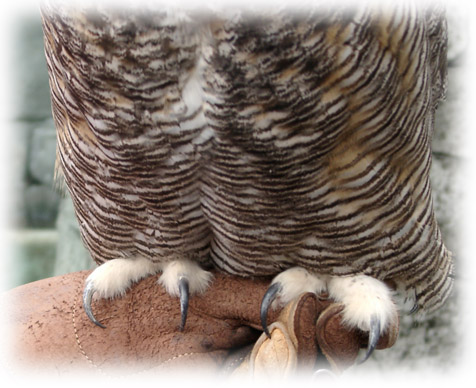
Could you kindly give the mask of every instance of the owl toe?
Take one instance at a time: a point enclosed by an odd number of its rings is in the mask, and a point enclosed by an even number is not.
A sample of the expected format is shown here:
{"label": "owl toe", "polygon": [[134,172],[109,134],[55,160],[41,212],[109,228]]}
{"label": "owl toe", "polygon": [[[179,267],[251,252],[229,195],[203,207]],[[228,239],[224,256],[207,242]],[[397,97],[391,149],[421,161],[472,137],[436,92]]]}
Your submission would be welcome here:
{"label": "owl toe", "polygon": [[278,283],[281,285],[280,289],[272,303],[271,307],[274,308],[284,306],[304,293],[309,292],[318,294],[326,290],[326,277],[312,273],[301,267],[293,267],[279,274],[273,279],[272,284],[276,284]]}
{"label": "owl toe", "polygon": [[207,289],[212,277],[211,273],[202,269],[199,264],[188,260],[176,260],[164,264],[162,268],[163,272],[159,279],[159,283],[164,286],[168,294],[172,296],[179,297],[180,302],[181,320],[179,330],[183,331],[185,327],[188,311],[189,297],[191,294],[202,293]]}
{"label": "owl toe", "polygon": [[318,294],[326,290],[326,278],[311,273],[305,269],[300,267],[293,267],[281,273],[274,278],[270,286],[262,299],[260,312],[261,322],[264,332],[269,336],[267,325],[267,314],[270,307],[273,308],[284,306],[304,293],[309,292]]}
{"label": "owl toe", "polygon": [[83,305],[86,313],[90,320],[98,326],[105,328],[94,316],[91,305],[93,297],[100,298],[113,298],[124,295],[128,288],[135,282],[149,275],[156,273],[159,269],[158,265],[144,258],[139,258],[135,259],[117,259],[108,261],[98,267],[88,276],[83,294]]}
{"label": "owl toe", "polygon": [[355,275],[357,276],[335,277],[331,278],[328,283],[328,288],[329,296],[336,301],[341,303],[345,306],[342,315],[344,324],[350,327],[354,327],[369,333],[369,339],[367,351],[364,361],[368,358],[375,348],[381,335],[385,333],[389,327],[393,323],[398,319],[398,313],[392,298],[392,291],[382,282],[374,278],[364,275]]}
{"label": "owl toe", "polygon": [[176,260],[165,263],[162,267],[162,274],[158,281],[166,290],[169,295],[176,297],[180,297],[180,279],[187,279],[190,295],[204,293],[212,280],[212,274],[209,272],[202,269],[198,263],[185,259],[183,260]]}

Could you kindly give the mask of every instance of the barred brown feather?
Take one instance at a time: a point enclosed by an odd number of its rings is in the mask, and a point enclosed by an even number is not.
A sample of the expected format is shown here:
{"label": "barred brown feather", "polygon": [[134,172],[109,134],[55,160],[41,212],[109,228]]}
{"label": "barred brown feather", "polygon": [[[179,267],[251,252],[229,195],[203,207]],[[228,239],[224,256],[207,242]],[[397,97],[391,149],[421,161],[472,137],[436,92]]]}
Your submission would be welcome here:
{"label": "barred brown feather", "polygon": [[210,262],[223,271],[242,276],[274,275],[297,264],[316,273],[337,275],[366,274],[381,280],[393,281],[400,289],[413,293],[423,310],[432,310],[442,305],[452,287],[452,257],[444,245],[433,211],[429,175],[434,112],[446,89],[446,27],[439,9],[421,9],[401,4],[387,12],[374,8],[316,7],[301,13],[286,10],[252,14],[241,12],[226,17],[218,13],[168,12],[155,9],[89,10],[64,7],[43,10],[44,33],[54,115],[58,132],[58,156],[76,211],[85,244],[97,263],[140,255],[156,262],[187,258],[203,263]]}

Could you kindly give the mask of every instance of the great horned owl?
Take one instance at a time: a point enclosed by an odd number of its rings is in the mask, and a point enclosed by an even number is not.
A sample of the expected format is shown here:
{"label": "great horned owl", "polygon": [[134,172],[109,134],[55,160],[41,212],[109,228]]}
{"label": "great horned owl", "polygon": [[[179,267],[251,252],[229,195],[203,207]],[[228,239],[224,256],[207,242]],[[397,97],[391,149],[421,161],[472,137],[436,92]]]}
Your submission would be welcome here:
{"label": "great horned owl", "polygon": [[43,22],[54,117],[58,132],[58,164],[73,199],[84,243],[99,266],[88,277],[84,295],[85,309],[92,321],[100,325],[91,312],[91,296],[114,297],[124,294],[132,282],[162,271],[159,281],[171,295],[180,295],[184,328],[189,293],[203,292],[211,280],[207,265],[236,276],[276,276],[262,306],[263,322],[270,303],[285,304],[303,292],[326,292],[346,306],[342,314],[347,324],[370,332],[369,354],[397,313],[388,283],[414,300],[415,307],[430,312],[443,304],[452,287],[452,258],[443,243],[433,210],[429,175],[434,112],[446,89],[446,30],[443,15],[437,7],[421,9],[410,4],[400,4],[385,11],[376,7],[332,7],[316,5],[305,10],[282,8],[253,12],[242,9],[205,11],[181,10],[143,5],[132,9],[83,8],[63,5],[43,6]]}

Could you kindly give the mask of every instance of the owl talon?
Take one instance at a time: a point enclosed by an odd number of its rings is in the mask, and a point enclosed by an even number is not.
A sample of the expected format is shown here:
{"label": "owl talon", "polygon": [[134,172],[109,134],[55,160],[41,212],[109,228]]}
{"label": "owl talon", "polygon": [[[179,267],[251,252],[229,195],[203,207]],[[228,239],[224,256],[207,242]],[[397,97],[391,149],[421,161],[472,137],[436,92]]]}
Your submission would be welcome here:
{"label": "owl talon", "polygon": [[260,315],[262,327],[266,335],[270,338],[270,334],[267,325],[267,315],[269,308],[274,300],[276,299],[278,292],[282,291],[282,287],[281,283],[277,282],[271,285],[266,292],[261,302]]}
{"label": "owl talon", "polygon": [[358,364],[362,364],[363,363],[368,359],[375,349],[378,343],[380,338],[381,328],[381,324],[379,319],[374,315],[371,318],[370,322],[370,326],[368,343],[367,350],[365,356]]}
{"label": "owl talon", "polygon": [[86,284],[85,288],[83,292],[83,306],[86,313],[88,317],[93,323],[102,328],[106,328],[106,326],[105,326],[98,321],[94,316],[91,305],[92,298],[95,292],[95,290],[92,282],[86,282]]}
{"label": "owl talon", "polygon": [[165,287],[167,293],[171,296],[178,297],[180,301],[181,319],[179,330],[183,332],[186,322],[190,295],[204,293],[208,286],[212,278],[212,274],[202,269],[198,263],[185,259],[168,262],[164,265],[162,270],[162,274],[159,279],[159,283]]}
{"label": "owl talon", "polygon": [[183,331],[185,327],[187,317],[189,301],[189,283],[188,279],[184,277],[180,277],[178,286],[179,288],[180,307],[181,313],[181,323],[178,330]]}

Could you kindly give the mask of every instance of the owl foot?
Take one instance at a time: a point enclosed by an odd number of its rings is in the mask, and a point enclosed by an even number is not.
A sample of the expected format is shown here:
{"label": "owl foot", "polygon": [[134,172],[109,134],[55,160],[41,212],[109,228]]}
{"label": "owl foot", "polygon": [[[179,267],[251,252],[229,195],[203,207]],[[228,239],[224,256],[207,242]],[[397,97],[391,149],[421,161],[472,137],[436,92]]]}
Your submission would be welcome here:
{"label": "owl foot", "polygon": [[299,267],[293,267],[283,272],[275,277],[263,298],[261,305],[260,313],[261,323],[264,331],[270,339],[270,335],[267,326],[267,313],[270,307],[275,308],[279,306],[284,306],[304,293],[309,292],[318,294],[326,290],[326,283],[325,278],[314,275],[303,268]]}
{"label": "owl foot", "polygon": [[164,264],[162,268],[163,272],[158,282],[163,285],[169,295],[179,297],[180,301],[181,317],[181,322],[179,327],[179,331],[183,331],[186,323],[188,308],[190,294],[203,293],[207,288],[212,277],[211,273],[202,269],[198,264],[189,260],[179,260],[170,262]]}
{"label": "owl foot", "polygon": [[381,335],[389,328],[392,323],[398,320],[398,313],[395,305],[392,299],[392,291],[381,281],[366,275],[354,275],[356,276],[336,277],[331,277],[328,283],[328,292],[330,297],[336,301],[342,303],[344,306],[342,322],[350,327],[356,327],[365,332],[369,332],[369,339],[366,354],[361,363],[367,360],[377,345]]}
{"label": "owl foot", "polygon": [[345,305],[342,314],[342,322],[350,327],[356,327],[361,330],[369,333],[368,347],[364,358],[361,363],[368,359],[376,347],[380,337],[387,329],[392,321],[398,320],[398,314],[391,296],[391,292],[383,282],[365,275],[348,276],[344,277],[314,275],[301,267],[293,267],[276,276],[264,296],[262,301],[260,315],[264,332],[269,336],[267,325],[267,313],[270,307],[283,306],[303,293],[312,292],[317,294],[327,291],[330,298]]}
{"label": "owl foot", "polygon": [[134,283],[147,276],[157,273],[161,269],[160,264],[154,263],[147,259],[143,258],[138,258],[134,259],[116,259],[108,261],[98,267],[88,276],[83,294],[83,304],[85,312],[91,321],[101,328],[106,328],[94,316],[91,306],[93,296],[100,298],[111,298],[124,295],[127,289]]}

